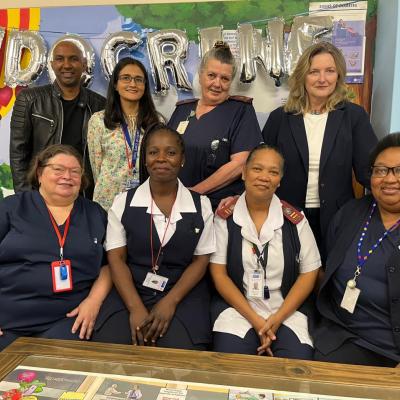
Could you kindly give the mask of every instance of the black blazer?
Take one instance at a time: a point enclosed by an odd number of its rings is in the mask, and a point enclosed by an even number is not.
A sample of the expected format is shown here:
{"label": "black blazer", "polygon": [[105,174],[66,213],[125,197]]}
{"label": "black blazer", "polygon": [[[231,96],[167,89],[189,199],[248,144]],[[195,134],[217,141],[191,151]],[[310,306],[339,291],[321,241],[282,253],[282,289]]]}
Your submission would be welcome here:
{"label": "black blazer", "polygon": [[[330,221],[338,209],[350,199],[354,197],[352,183],[352,169],[354,169],[357,181],[364,186],[369,187],[369,172],[368,161],[369,153],[378,141],[369,122],[369,117],[363,108],[353,103],[344,102],[339,104],[335,110],[329,113],[321,151],[319,177],[320,217],[321,231],[324,238]],[[285,169],[284,176],[277,191],[279,197],[300,208],[305,208],[305,202],[308,177],[309,157],[307,139],[304,122],[302,114],[298,115],[285,112],[281,106],[271,113],[262,132],[265,143],[278,147],[282,152],[285,159]]]}
{"label": "black blazer", "polygon": [[[350,332],[338,317],[332,305],[331,296],[331,279],[343,262],[345,255],[355,236],[359,231],[368,217],[373,200],[372,196],[368,195],[361,199],[349,201],[336,215],[329,228],[327,236],[327,246],[329,251],[324,278],[321,284],[316,304],[321,317],[316,329],[312,328],[311,335],[314,340],[314,345],[322,354],[327,354],[336,349],[346,340],[357,337],[354,333]],[[399,245],[389,257],[386,263],[381,265],[387,272],[388,291],[388,306],[390,310],[390,317],[395,344],[400,350],[400,242]]]}

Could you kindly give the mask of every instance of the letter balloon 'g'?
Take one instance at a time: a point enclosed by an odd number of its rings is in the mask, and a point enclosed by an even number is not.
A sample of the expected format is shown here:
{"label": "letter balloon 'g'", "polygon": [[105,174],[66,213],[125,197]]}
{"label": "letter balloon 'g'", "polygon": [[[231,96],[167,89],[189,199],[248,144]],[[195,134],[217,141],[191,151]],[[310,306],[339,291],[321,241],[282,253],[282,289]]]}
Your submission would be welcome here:
{"label": "letter balloon 'g'", "polygon": [[102,47],[101,54],[101,62],[102,68],[105,74],[107,79],[109,79],[113,72],[114,68],[118,61],[120,52],[126,49],[135,49],[139,47],[142,42],[141,38],[138,34],[134,32],[124,31],[119,31],[121,32],[116,32],[110,35],[104,43]]}

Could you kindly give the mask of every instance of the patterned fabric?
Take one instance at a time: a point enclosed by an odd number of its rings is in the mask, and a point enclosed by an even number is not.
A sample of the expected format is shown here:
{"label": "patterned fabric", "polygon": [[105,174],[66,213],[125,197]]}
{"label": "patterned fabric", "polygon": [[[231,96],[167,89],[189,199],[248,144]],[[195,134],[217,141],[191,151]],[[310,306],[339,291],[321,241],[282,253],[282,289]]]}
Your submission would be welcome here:
{"label": "patterned fabric", "polygon": [[[139,180],[139,157],[137,157],[136,164],[136,173],[129,170],[125,144],[124,134],[121,126],[113,130],[107,129],[104,124],[104,110],[93,114],[89,122],[87,138],[89,154],[95,185],[93,200],[97,202],[107,211],[111,206],[115,195],[125,190],[127,181],[132,179]],[[129,129],[132,141],[136,128],[135,124],[129,123]],[[140,145],[142,140],[144,132],[141,129]],[[128,146],[128,150],[129,157],[133,157],[131,151]]]}

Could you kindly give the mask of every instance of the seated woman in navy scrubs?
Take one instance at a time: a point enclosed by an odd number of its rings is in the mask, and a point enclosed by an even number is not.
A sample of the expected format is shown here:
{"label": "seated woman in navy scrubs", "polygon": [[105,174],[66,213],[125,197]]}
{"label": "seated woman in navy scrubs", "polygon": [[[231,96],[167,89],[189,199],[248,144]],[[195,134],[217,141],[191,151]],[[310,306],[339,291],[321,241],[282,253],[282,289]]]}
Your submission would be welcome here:
{"label": "seated woman in navy scrubs", "polygon": [[185,161],[183,137],[177,132],[163,125],[156,125],[146,132],[142,142],[141,157],[141,181],[145,180],[139,187],[117,195],[109,212],[106,245],[113,281],[129,312],[130,329],[127,343],[155,345],[165,347],[204,350],[211,339],[211,333],[209,311],[209,292],[205,275],[209,260],[209,255],[216,249],[213,226],[213,215],[210,202],[207,198],[189,190],[179,181],[178,175]]}
{"label": "seated woman in navy scrubs", "polygon": [[317,329],[313,334],[315,346],[315,360],[392,367],[400,363],[400,133],[389,135],[380,140],[370,156],[371,177],[370,182],[372,194],[361,199],[351,201],[338,211],[328,231],[327,242],[329,252],[326,267],[325,274],[317,300],[317,307],[322,317]]}
{"label": "seated woman in navy scrubs", "polygon": [[52,145],[38,154],[28,176],[31,185],[39,190],[21,192],[6,198],[0,202],[0,325],[2,332],[0,339],[0,350],[20,336],[29,336],[62,339],[86,339],[100,337],[102,324],[118,309],[108,301],[101,307],[112,286],[110,271],[104,260],[103,242],[106,230],[106,214],[98,204],[79,196],[79,192],[84,186],[83,163],[80,155],[73,147],[66,145]]}
{"label": "seated woman in navy scrubs", "polygon": [[267,354],[282,357],[304,359],[312,359],[313,353],[312,341],[308,329],[309,319],[312,315],[313,305],[309,296],[313,289],[320,265],[320,256],[311,228],[303,214],[278,198],[275,193],[283,175],[284,161],[280,152],[268,145],[262,144],[255,148],[249,155],[243,174],[246,190],[239,198],[233,210],[233,215],[226,219],[216,216],[215,223],[217,250],[211,257],[210,271],[219,295],[212,300],[213,341],[213,350],[223,352],[250,354]]}
{"label": "seated woman in navy scrubs", "polygon": [[242,168],[250,151],[262,141],[260,128],[250,98],[229,95],[230,86],[235,76],[236,68],[235,60],[228,46],[220,42],[203,56],[199,69],[199,80],[201,88],[201,98],[178,102],[175,110],[170,119],[168,125],[182,134],[186,151],[186,162],[179,175],[184,185],[201,194],[206,194],[210,199],[214,210],[222,198],[243,193],[244,188],[240,177]]}

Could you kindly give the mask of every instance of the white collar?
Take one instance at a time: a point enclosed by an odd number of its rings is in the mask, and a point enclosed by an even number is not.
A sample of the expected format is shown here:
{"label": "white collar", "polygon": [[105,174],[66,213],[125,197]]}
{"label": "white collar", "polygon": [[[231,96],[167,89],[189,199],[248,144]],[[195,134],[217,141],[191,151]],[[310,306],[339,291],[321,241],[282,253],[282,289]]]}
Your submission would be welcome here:
{"label": "white collar", "polygon": [[242,228],[241,233],[244,238],[256,244],[264,244],[273,238],[274,232],[282,227],[284,220],[280,199],[274,194],[271,200],[267,219],[265,220],[260,232],[260,237],[258,237],[256,229],[248,210],[245,198],[245,191],[239,198],[235,206],[233,213],[233,221]]}
{"label": "white collar", "polygon": [[[171,216],[170,223],[174,223],[182,219],[181,213],[192,213],[196,212],[196,208],[191,194],[189,190],[183,185],[178,178],[178,188],[177,195],[172,211]],[[147,207],[147,213],[151,215],[151,205],[152,199],[149,181],[149,178],[144,183],[137,188],[135,193],[131,201],[130,206],[133,207]],[[163,214],[155,203],[153,203],[153,215],[163,215]]]}

